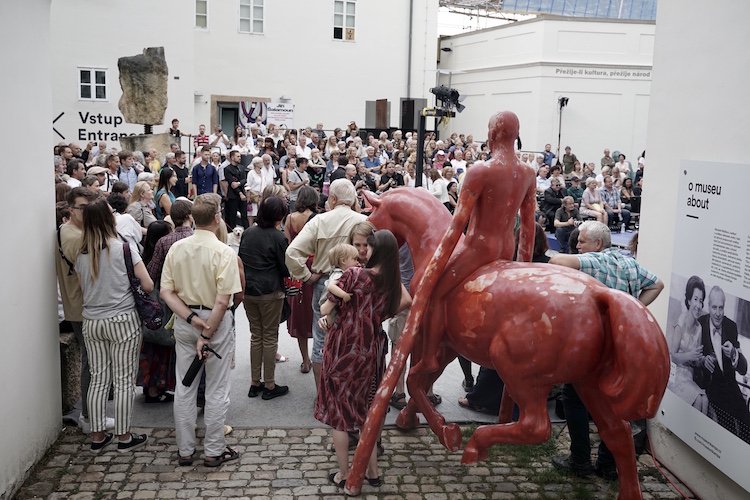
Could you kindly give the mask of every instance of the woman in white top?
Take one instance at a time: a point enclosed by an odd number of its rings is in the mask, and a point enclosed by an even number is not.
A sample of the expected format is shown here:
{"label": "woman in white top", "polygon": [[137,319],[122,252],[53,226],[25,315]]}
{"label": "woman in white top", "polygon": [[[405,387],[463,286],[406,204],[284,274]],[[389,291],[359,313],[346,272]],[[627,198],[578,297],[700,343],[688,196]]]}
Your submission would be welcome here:
{"label": "woman in white top", "polygon": [[258,203],[263,190],[267,186],[262,172],[263,162],[262,157],[254,157],[251,163],[252,168],[248,171],[245,186],[247,201],[247,210],[249,226],[253,225],[258,208]]}
{"label": "woman in white top", "polygon": [[443,204],[447,203],[449,200],[449,196],[447,186],[448,186],[448,182],[441,174],[437,169],[431,169],[429,176],[432,181],[430,188],[430,192]]}

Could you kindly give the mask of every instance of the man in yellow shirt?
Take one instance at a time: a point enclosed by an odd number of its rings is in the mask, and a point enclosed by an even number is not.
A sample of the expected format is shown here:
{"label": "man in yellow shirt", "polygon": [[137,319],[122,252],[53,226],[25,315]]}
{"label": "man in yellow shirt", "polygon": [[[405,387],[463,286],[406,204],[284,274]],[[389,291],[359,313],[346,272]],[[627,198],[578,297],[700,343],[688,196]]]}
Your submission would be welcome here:
{"label": "man in yellow shirt", "polygon": [[[167,255],[162,272],[160,296],[175,314],[176,377],[178,381],[175,391],[174,416],[180,465],[192,465],[196,445],[195,428],[197,416],[196,405],[198,382],[186,387],[181,383],[196,354],[206,359],[202,369],[206,371],[204,465],[212,468],[239,457],[237,452],[226,446],[224,435],[224,425],[229,403],[231,357],[235,347],[235,339],[231,333],[232,317],[229,307],[232,295],[242,290],[236,254],[231,248],[217,239],[215,232],[223,222],[221,218],[221,199],[217,194],[207,193],[196,198],[192,208],[192,214],[196,227],[194,234],[173,244]],[[204,346],[210,346],[222,359],[204,352]]]}

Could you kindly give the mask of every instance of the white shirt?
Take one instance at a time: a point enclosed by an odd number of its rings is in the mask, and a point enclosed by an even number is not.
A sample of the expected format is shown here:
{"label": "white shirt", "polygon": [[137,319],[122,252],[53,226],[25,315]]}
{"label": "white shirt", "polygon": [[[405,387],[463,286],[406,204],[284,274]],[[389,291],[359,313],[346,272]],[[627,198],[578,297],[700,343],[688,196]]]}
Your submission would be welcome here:
{"label": "white shirt", "polygon": [[445,203],[449,201],[449,197],[447,187],[448,181],[441,177],[433,181],[430,187],[431,192],[441,203]]}
{"label": "white shirt", "polygon": [[72,188],[80,187],[82,185],[80,180],[71,177],[65,182]]}
{"label": "white shirt", "polygon": [[550,179],[544,179],[538,176],[537,175],[536,180],[537,191],[544,191],[550,187]]}
{"label": "white shirt", "polygon": [[[222,155],[225,155],[227,151],[227,147],[228,139],[226,134],[221,134],[222,139],[220,139],[216,145],[212,147],[212,151],[218,150]],[[215,134],[211,134],[209,137],[209,146],[219,137]]]}
{"label": "white shirt", "polygon": [[141,226],[130,214],[123,214],[115,213],[114,215],[116,223],[116,232],[119,234],[129,242],[133,243],[141,252],[142,249],[140,242],[143,237]]}
{"label": "white shirt", "polygon": [[[247,174],[245,190],[261,195],[263,190],[268,184],[266,179],[263,174],[263,169],[262,167],[260,173],[256,172],[255,169],[250,169]],[[271,179],[271,183],[274,181]]]}
{"label": "white shirt", "polygon": [[272,164],[267,167],[264,164],[261,168],[261,175],[264,180],[263,183],[263,188],[267,187],[266,186],[274,184],[274,180],[276,177],[276,172]]}
{"label": "white shirt", "polygon": [[301,157],[305,158],[309,160],[311,156],[311,149],[306,146],[304,147],[299,146],[301,145],[297,145],[295,149],[296,149],[296,151],[297,157]]}

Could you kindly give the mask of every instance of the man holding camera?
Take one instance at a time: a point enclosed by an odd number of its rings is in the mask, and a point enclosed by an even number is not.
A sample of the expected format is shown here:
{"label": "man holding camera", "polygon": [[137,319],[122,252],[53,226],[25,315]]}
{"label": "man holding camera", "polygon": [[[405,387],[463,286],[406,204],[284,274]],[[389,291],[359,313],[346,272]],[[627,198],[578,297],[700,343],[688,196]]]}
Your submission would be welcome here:
{"label": "man holding camera", "polygon": [[569,244],[570,236],[574,229],[580,224],[581,220],[578,210],[575,206],[574,200],[572,196],[565,196],[562,200],[562,206],[555,211],[554,218],[555,236],[560,246],[560,253],[570,253]]}
{"label": "man holding camera", "polygon": [[[196,355],[205,359],[202,369],[206,374],[204,422],[206,428],[204,442],[204,466],[216,467],[228,461],[238,459],[240,454],[225,445],[224,426],[229,403],[231,357],[235,348],[235,340],[232,331],[232,315],[229,309],[232,296],[243,291],[236,253],[232,249],[218,240],[215,233],[222,221],[220,195],[208,192],[197,197],[191,211],[196,228],[194,234],[173,244],[166,257],[161,278],[161,297],[175,315],[174,328],[176,360],[176,380],[182,381]],[[178,382],[175,389],[174,416],[180,466],[192,466],[196,444],[195,430],[197,415],[197,398],[198,384],[194,383],[187,387]],[[224,359],[209,355],[203,347],[209,346]]]}
{"label": "man holding camera", "polygon": [[221,125],[215,126],[215,132],[209,136],[209,146],[211,151],[219,151],[223,161],[226,156],[227,150],[230,145],[230,141],[226,134],[224,133]]}
{"label": "man holding camera", "polygon": [[380,194],[392,188],[406,185],[404,183],[403,175],[395,171],[395,164],[392,162],[388,162],[385,169],[385,173],[380,177],[378,187],[378,193]]}

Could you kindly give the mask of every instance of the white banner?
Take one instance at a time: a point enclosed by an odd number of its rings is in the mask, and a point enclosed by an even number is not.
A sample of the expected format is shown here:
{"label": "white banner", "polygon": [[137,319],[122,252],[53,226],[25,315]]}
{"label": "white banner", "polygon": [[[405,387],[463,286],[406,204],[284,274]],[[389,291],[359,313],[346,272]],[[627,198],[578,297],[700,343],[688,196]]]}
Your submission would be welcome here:
{"label": "white banner", "polygon": [[284,125],[288,129],[294,128],[294,103],[270,102],[240,101],[240,124],[246,128],[255,123],[258,116],[264,124],[272,123],[278,126]]}
{"label": "white banner", "polygon": [[661,406],[660,421],[696,451],[744,488],[750,492],[750,476],[747,472],[750,461],[750,384],[748,380],[748,356],[750,352],[750,225],[747,221],[746,195],[750,179],[750,166],[684,160],[681,165],[675,228],[675,241],[666,333],[672,361],[669,385]]}

